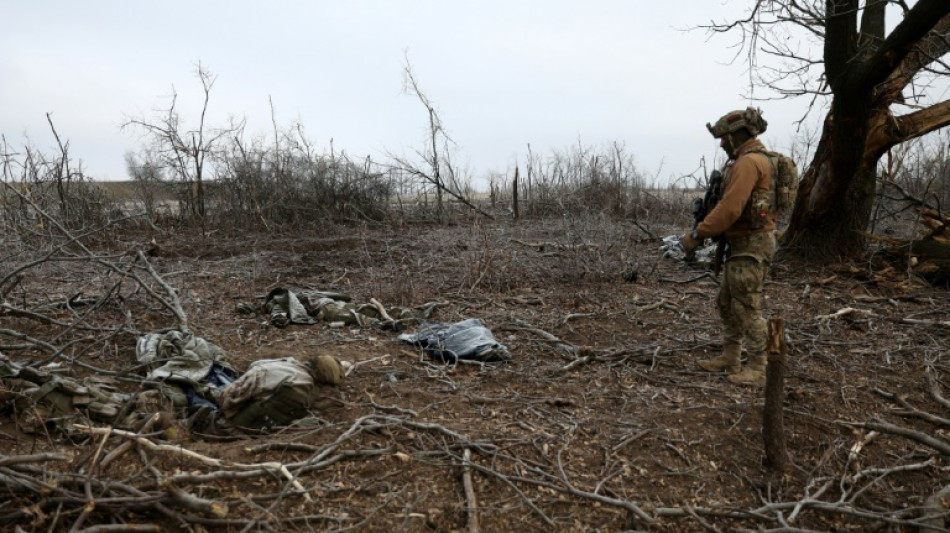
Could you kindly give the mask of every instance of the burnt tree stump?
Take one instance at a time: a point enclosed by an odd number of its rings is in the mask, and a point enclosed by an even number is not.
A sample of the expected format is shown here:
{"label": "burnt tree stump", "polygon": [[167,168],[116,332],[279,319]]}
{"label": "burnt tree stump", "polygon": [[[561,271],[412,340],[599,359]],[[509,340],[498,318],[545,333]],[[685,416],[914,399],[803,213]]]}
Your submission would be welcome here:
{"label": "burnt tree stump", "polygon": [[783,419],[784,385],[786,366],[786,350],[784,321],[781,317],[769,319],[769,339],[767,347],[767,361],[765,391],[765,399],[763,413],[763,436],[766,459],[765,463],[767,468],[776,471],[785,471],[787,455]]}

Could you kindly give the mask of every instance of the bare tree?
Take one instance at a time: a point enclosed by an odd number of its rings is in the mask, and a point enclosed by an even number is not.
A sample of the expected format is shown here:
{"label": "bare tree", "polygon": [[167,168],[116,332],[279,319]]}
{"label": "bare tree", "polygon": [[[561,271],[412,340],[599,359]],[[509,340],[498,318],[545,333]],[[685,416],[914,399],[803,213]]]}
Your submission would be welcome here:
{"label": "bare tree", "polygon": [[154,120],[143,118],[130,119],[122,126],[142,128],[146,139],[150,141],[147,163],[158,169],[163,169],[183,185],[179,198],[182,217],[189,217],[203,227],[206,215],[205,192],[206,164],[218,141],[230,134],[233,128],[213,132],[208,129],[206,122],[211,90],[217,77],[199,63],[195,72],[203,88],[203,102],[197,126],[193,129],[187,130],[182,127],[180,115],[176,107],[177,93],[173,91],[170,104],[163,116]]}
{"label": "bare tree", "polygon": [[[938,88],[947,81],[950,70],[945,58],[950,48],[950,1],[938,0],[755,0],[745,19],[708,25],[706,29],[715,33],[738,32],[753,75],[752,87],[766,87],[781,98],[803,96],[812,98],[810,110],[818,103],[827,103],[827,113],[813,158],[804,170],[797,200],[784,240],[788,247],[814,259],[856,255],[864,252],[864,232],[868,226],[874,201],[878,162],[892,147],[950,125],[950,101]],[[896,25],[886,25],[886,16],[902,17]],[[809,39],[819,46],[804,46]]]}
{"label": "bare tree", "polygon": [[436,195],[436,207],[439,220],[444,216],[443,194],[447,194],[476,212],[490,219],[494,218],[478,207],[465,196],[463,182],[458,170],[451,160],[451,146],[455,144],[445,131],[435,107],[421,88],[407,58],[404,68],[405,86],[406,92],[416,97],[426,110],[428,119],[427,145],[422,149],[417,151],[417,155],[424,161],[424,167],[414,164],[405,158],[396,156],[390,156],[395,162],[394,167],[400,172],[409,174],[434,187]]}

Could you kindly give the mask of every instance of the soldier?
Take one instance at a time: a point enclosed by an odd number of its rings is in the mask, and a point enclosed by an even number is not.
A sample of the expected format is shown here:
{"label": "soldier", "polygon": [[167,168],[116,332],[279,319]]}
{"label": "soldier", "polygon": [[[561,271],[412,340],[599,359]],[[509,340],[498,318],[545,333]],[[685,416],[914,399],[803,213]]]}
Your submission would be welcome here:
{"label": "soldier", "polygon": [[[761,110],[750,107],[745,110],[732,111],[707,127],[729,157],[724,169],[723,191],[720,201],[697,226],[695,230],[680,239],[684,250],[691,253],[705,238],[718,237],[724,239],[726,247],[724,276],[716,300],[723,326],[723,352],[718,357],[697,362],[704,369],[711,372],[728,371],[728,381],[737,384],[764,385],[768,328],[763,312],[763,286],[776,246],[775,231],[777,215],[772,165],[758,136],[766,130],[767,122],[761,117]],[[740,360],[743,345],[747,351],[748,363],[743,370]]]}

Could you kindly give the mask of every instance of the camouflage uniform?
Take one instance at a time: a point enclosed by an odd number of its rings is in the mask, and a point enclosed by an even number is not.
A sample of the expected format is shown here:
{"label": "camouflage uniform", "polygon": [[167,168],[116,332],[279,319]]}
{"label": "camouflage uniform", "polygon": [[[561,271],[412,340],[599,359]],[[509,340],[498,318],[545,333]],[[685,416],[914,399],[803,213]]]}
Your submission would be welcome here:
{"label": "camouflage uniform", "polygon": [[[717,298],[717,305],[723,325],[723,354],[716,358],[698,362],[705,370],[730,372],[729,380],[734,383],[764,384],[765,353],[768,336],[767,322],[763,315],[763,286],[776,246],[775,230],[777,215],[771,163],[763,153],[764,147],[755,135],[765,130],[765,123],[758,114],[750,116],[748,110],[729,113],[709,130],[717,137],[729,137],[735,130],[722,129],[733,118],[744,127],[750,123],[748,139],[737,147],[732,147],[729,154],[732,159],[725,168],[722,197],[717,205],[696,228],[694,236],[700,239],[717,236],[723,237],[728,245],[723,279]],[[741,369],[740,354],[744,346],[750,359],[745,370]]]}
{"label": "camouflage uniform", "polygon": [[749,354],[765,354],[768,334],[767,322],[763,315],[763,286],[775,248],[775,237],[772,231],[753,234],[747,237],[727,239],[731,251],[730,258],[726,261],[723,278],[717,298],[719,313],[723,323],[723,344],[732,344],[745,347]]}

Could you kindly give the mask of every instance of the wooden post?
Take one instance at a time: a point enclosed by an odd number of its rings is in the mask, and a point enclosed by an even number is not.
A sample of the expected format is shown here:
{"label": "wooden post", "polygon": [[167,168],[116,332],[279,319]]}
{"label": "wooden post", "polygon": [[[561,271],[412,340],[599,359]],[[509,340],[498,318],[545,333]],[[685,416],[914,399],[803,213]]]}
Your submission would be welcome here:
{"label": "wooden post", "polygon": [[778,317],[769,319],[769,339],[767,347],[767,360],[764,409],[763,410],[763,435],[766,460],[766,467],[774,471],[784,471],[786,466],[787,454],[784,430],[783,414],[784,390],[784,381],[786,366],[786,349],[784,325],[784,320]]}
{"label": "wooden post", "polygon": [[512,190],[513,206],[513,216],[515,221],[517,221],[519,217],[519,199],[518,195],[519,183],[519,167],[516,166],[515,171],[513,182]]}

